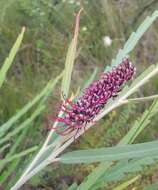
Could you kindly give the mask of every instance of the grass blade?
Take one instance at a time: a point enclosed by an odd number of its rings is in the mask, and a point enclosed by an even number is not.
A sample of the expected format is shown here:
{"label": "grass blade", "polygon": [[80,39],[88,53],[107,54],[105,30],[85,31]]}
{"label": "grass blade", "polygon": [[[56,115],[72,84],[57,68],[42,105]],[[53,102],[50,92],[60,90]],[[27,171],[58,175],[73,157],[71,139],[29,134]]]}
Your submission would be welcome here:
{"label": "grass blade", "polygon": [[68,49],[68,50],[66,58],[64,74],[62,82],[62,85],[61,90],[66,97],[68,97],[68,96],[70,85],[72,72],[75,59],[76,53],[77,43],[79,28],[80,14],[82,10],[82,8],[77,15],[76,18],[76,23],[74,36],[72,40]]}
{"label": "grass blade", "polygon": [[8,163],[14,160],[15,159],[21,158],[22,157],[37,150],[38,146],[35,146],[19,153],[15,154],[12,156],[8,158],[0,160],[0,167],[7,163]]}
{"label": "grass blade", "polygon": [[5,80],[7,72],[9,69],[11,65],[12,64],[15,57],[21,44],[24,34],[25,30],[25,27],[23,27],[22,30],[15,43],[9,54],[9,55],[6,59],[0,71],[0,89],[3,84]]}
{"label": "grass blade", "polygon": [[137,176],[125,182],[114,188],[112,189],[115,190],[121,190],[125,189],[130,185],[140,178],[140,175]]}
{"label": "grass blade", "polygon": [[0,153],[1,153],[6,149],[11,146],[10,145],[9,143],[4,145],[0,148]]}
{"label": "grass blade", "polygon": [[45,107],[46,106],[42,105],[38,107],[32,115],[16,128],[12,131],[8,133],[4,137],[0,139],[0,145],[5,142],[9,140],[10,140],[10,138],[14,136],[30,124],[44,109]]}
{"label": "grass blade", "polygon": [[[140,25],[137,29],[136,32],[134,32],[132,33],[127,41],[124,46],[123,49],[120,49],[116,57],[117,58],[112,60],[112,65],[110,66],[115,66],[121,63],[123,58],[127,56],[128,56],[128,55],[134,48],[140,39],[148,29],[155,20],[157,19],[158,15],[158,11],[156,11],[158,10],[154,11],[152,15],[149,17],[148,15],[146,18]],[[112,68],[108,66],[105,70],[106,71],[110,70]]]}
{"label": "grass blade", "polygon": [[[150,107],[145,111],[141,117],[136,120],[132,128],[129,131],[122,139],[119,143],[121,145],[129,144],[133,142],[136,138],[142,131],[146,127],[148,126],[146,120],[152,121],[151,120],[151,118],[155,115],[157,114],[158,110],[158,101],[154,101]],[[113,163],[106,162],[102,162],[104,163],[99,164],[99,166],[94,169],[92,173],[89,174],[86,180],[82,182],[78,188],[78,190],[85,189],[89,189],[99,180],[101,176],[106,175],[105,173],[108,173],[107,170],[111,165]]]}
{"label": "grass blade", "polygon": [[50,80],[44,88],[33,100],[28,103],[16,114],[12,117],[5,123],[0,127],[0,137],[2,137],[9,128],[21,117],[39,101],[43,98],[45,99],[45,95],[47,97],[54,88],[57,83],[61,78],[63,74],[62,72],[61,74],[57,76],[54,80]]}
{"label": "grass blade", "polygon": [[151,141],[153,142],[135,144],[129,145],[121,145],[113,147],[96,149],[81,150],[69,152],[62,155],[59,160],[64,163],[68,164],[81,163],[90,163],[102,161],[112,161],[128,159],[139,158],[144,157],[148,157],[152,155],[154,155],[158,156],[158,141]]}
{"label": "grass blade", "polygon": [[145,111],[140,118],[137,119],[134,124],[130,131],[128,132],[126,136],[124,136],[124,138],[120,141],[119,145],[124,144],[131,143],[135,142],[134,141],[138,136],[141,132],[142,131],[148,126],[151,121],[151,119],[158,111],[158,100],[155,100],[149,108],[150,109],[145,110]]}

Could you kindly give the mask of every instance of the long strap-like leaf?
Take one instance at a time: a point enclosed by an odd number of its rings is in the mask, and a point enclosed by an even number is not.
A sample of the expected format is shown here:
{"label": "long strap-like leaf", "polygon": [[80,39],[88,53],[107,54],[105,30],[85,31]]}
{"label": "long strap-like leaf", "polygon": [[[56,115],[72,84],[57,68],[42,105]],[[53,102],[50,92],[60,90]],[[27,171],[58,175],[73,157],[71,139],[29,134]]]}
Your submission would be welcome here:
{"label": "long strap-like leaf", "polygon": [[22,41],[25,30],[25,28],[23,28],[15,43],[10,52],[8,57],[6,59],[1,69],[0,70],[0,89],[3,84],[5,80],[7,72],[12,64],[15,57],[18,51]]}
{"label": "long strap-like leaf", "polygon": [[154,154],[156,159],[158,156],[158,141],[152,141],[154,142],[143,143],[128,145],[121,145],[113,147],[106,148],[92,149],[76,151],[71,152],[63,154],[60,158],[59,161],[69,164],[80,163],[90,163],[104,161],[115,161],[119,160],[128,159],[138,158],[154,156]]}

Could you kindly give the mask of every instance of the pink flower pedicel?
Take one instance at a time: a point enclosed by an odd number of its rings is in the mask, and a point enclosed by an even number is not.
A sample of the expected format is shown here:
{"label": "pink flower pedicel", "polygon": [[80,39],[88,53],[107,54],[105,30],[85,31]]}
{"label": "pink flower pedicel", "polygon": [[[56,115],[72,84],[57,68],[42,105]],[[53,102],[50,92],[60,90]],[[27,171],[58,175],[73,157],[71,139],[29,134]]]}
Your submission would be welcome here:
{"label": "pink flower pedicel", "polygon": [[83,93],[83,95],[77,100],[73,102],[68,99],[67,99],[61,107],[61,109],[64,113],[62,117],[58,117],[56,120],[61,124],[55,128],[58,133],[62,135],[66,135],[70,133],[75,130],[77,135],[78,130],[82,128],[85,128],[87,123],[92,122],[94,118],[104,107],[110,98],[112,98],[116,97],[121,90],[123,85],[129,80],[132,78],[135,72],[135,68],[130,61],[127,58],[122,61],[122,63],[112,69],[112,71],[104,73],[101,75],[100,79],[95,81],[87,87]]}

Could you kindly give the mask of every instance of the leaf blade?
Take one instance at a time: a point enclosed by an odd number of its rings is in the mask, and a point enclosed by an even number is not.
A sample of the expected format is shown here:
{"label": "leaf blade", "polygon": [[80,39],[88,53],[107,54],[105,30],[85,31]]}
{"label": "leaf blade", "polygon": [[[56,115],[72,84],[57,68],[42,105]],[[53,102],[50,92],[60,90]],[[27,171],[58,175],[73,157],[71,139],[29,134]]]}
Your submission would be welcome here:
{"label": "leaf blade", "polygon": [[151,155],[155,155],[158,156],[158,141],[151,141],[153,142],[135,144],[129,145],[122,145],[106,148],[92,149],[84,150],[74,151],[67,153],[63,154],[60,158],[60,161],[64,163],[72,164],[77,163],[90,163],[104,161],[113,161],[127,159],[139,158],[143,157],[147,157]]}
{"label": "leaf blade", "polygon": [[70,87],[72,73],[75,59],[76,54],[77,42],[79,30],[80,12],[81,14],[82,8],[77,15],[76,18],[76,23],[74,36],[72,40],[68,49],[68,51],[66,57],[65,65],[64,74],[62,82],[61,90],[66,98],[68,97],[68,95]]}
{"label": "leaf blade", "polygon": [[16,55],[18,51],[22,41],[24,35],[25,29],[25,27],[23,27],[21,32],[18,37],[11,50],[8,57],[6,59],[3,65],[0,70],[0,88],[1,88],[5,80],[7,72],[11,66]]}

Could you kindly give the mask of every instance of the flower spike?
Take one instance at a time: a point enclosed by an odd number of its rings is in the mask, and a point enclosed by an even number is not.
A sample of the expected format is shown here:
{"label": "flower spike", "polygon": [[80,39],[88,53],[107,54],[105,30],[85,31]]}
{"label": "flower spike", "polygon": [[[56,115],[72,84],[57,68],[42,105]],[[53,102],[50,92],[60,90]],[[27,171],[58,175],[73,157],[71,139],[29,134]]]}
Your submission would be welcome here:
{"label": "flower spike", "polygon": [[[122,63],[115,67],[110,71],[102,74],[99,79],[95,81],[86,88],[82,96],[75,102],[69,100],[69,99],[65,100],[65,102],[62,107],[62,111],[64,112],[63,116],[59,118],[57,118],[57,121],[60,122],[60,128],[62,124],[64,126],[68,126],[61,131],[61,135],[67,135],[69,130],[71,132],[75,130],[77,131],[84,127],[85,130],[85,125],[90,122],[93,122],[93,120],[98,113],[102,110],[110,98],[115,98],[121,90],[123,86],[124,85],[134,76],[135,72],[135,68],[129,60],[129,59],[125,58],[122,62]],[[60,133],[59,130],[58,133]]]}

